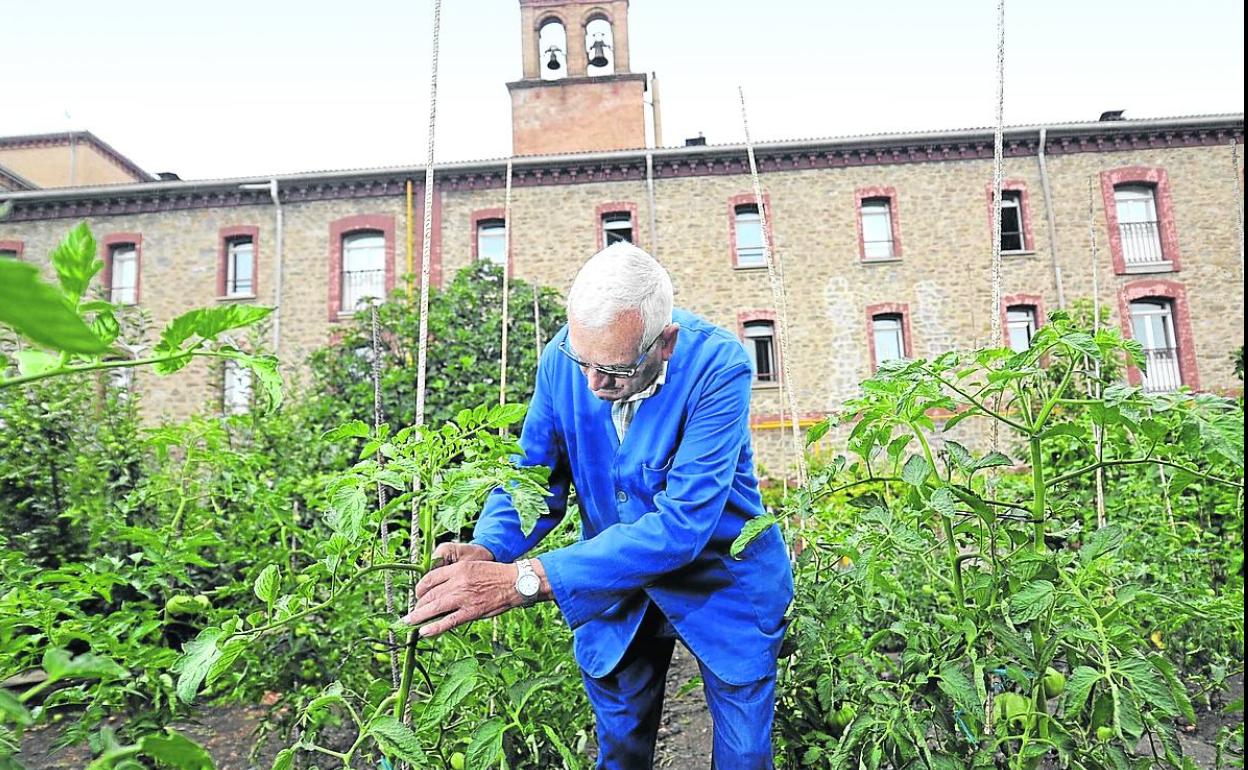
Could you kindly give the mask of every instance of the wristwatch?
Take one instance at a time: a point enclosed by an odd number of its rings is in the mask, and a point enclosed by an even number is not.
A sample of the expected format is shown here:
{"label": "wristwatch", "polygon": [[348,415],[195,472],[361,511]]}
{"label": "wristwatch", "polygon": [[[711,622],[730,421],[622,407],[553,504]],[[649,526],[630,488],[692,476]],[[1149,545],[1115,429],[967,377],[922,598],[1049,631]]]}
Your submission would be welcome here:
{"label": "wristwatch", "polygon": [[518,574],[514,585],[517,592],[522,598],[524,606],[529,606],[536,603],[541,585],[541,580],[535,572],[529,559],[522,559],[515,562],[518,570]]}

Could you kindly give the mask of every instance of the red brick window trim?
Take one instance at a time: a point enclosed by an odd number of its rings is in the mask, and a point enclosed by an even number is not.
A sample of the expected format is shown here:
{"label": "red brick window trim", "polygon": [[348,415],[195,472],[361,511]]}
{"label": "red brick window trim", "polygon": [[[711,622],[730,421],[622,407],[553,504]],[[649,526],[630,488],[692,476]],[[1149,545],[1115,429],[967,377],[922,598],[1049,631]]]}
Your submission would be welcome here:
{"label": "red brick window trim", "polygon": [[878,368],[877,356],[876,327],[876,320],[897,320],[899,325],[902,353],[905,358],[913,358],[913,342],[908,305],[903,303],[880,303],[871,305],[866,308],[866,327],[869,355],[870,370],[873,374]]}
{"label": "red brick window trim", "polygon": [[[890,186],[872,186],[855,189],[855,222],[858,240],[860,261],[867,262],[901,258],[903,253],[900,232],[899,206],[896,190]],[[887,255],[883,254],[885,247],[882,242],[874,238],[870,244],[865,240],[863,213],[864,204],[881,203],[886,203],[886,209],[889,217],[891,244],[887,244]],[[868,250],[881,253],[868,257]]]}
{"label": "red brick window trim", "polygon": [[[1179,244],[1168,173],[1164,168],[1156,167],[1132,166],[1100,172],[1101,186],[1110,247],[1115,273],[1119,274],[1165,270],[1178,272],[1180,268]],[[1120,222],[1116,194],[1117,189],[1127,186],[1137,186],[1151,189],[1153,194],[1154,221]]]}
{"label": "red brick window trim", "polygon": [[[104,266],[102,273],[104,285],[109,300],[118,304],[129,304],[138,305],[141,299],[142,253],[142,235],[138,233],[112,233],[102,237],[99,242],[100,253]],[[134,251],[134,277],[132,301],[125,301],[125,287],[118,287],[119,299],[113,299],[114,291],[113,280],[114,256],[128,247]]]}
{"label": "red brick window trim", "polygon": [[639,227],[638,208],[637,204],[626,201],[615,201],[598,205],[595,209],[595,225],[597,249],[601,250],[606,246],[607,230],[611,229],[618,234],[622,234],[622,229],[609,228],[608,217],[612,215],[618,216],[618,220],[622,221],[623,217],[618,215],[627,215],[629,224],[629,242],[639,245]]}
{"label": "red brick window trim", "polygon": [[[219,229],[219,255],[217,289],[217,297],[253,298],[258,295],[259,228],[255,226],[239,225],[223,227]],[[243,269],[246,275],[235,275],[231,283],[231,259],[234,255],[231,248],[245,242],[251,243],[250,270]]]}
{"label": "red brick window trim", "polygon": [[737,328],[739,337],[749,356],[754,369],[753,382],[754,387],[778,387],[782,379],[783,363],[776,311],[767,309],[750,309],[737,312]]}
{"label": "red brick window trim", "polygon": [[[1012,200],[1017,202],[1018,216],[1017,230],[1012,231],[1008,226],[1008,209],[1003,206],[1002,233],[1002,252],[1006,254],[1029,254],[1037,251],[1033,233],[1029,192],[1025,181],[1014,179],[1006,179],[1003,184],[1003,199],[1008,205]],[[991,246],[994,222],[994,203],[992,182],[986,186],[989,242]],[[1006,248],[1014,232],[1021,237],[1021,248]]]}
{"label": "red brick window trim", "polygon": [[24,254],[24,242],[20,240],[0,240],[0,253],[8,252],[12,254],[16,259],[21,260]]}
{"label": "red brick window trim", "polygon": [[[1016,322],[1020,329],[1012,328],[1009,316],[1011,308],[1028,308],[1032,314],[1032,326],[1027,332],[1025,342],[1028,348],[1033,335],[1047,320],[1045,313],[1043,296],[1035,294],[1020,293],[1003,296],[1000,311],[1005,344],[1017,350],[1025,349],[1025,347],[1015,347],[1016,342],[1020,345],[1025,341],[1021,339],[1021,334],[1024,330],[1021,326],[1021,322]],[[1020,334],[1020,339],[1016,340],[1014,336],[1016,332]]]}
{"label": "red brick window trim", "polygon": [[[760,238],[758,244],[751,243],[747,244],[749,248],[743,256],[739,251],[738,234],[738,214],[745,215],[748,219],[751,212],[758,217],[757,197],[752,193],[745,193],[729,197],[728,209],[729,242],[733,269],[757,269],[766,267],[765,255],[762,250],[764,244]],[[763,215],[766,220],[766,232],[762,234],[766,239],[766,244],[774,249],[773,210],[769,194],[763,194]],[[749,236],[743,231],[740,235]]]}
{"label": "red brick window trim", "polygon": [[470,217],[471,254],[473,263],[483,258],[480,253],[480,231],[483,226],[499,226],[503,228],[502,236],[505,240],[507,251],[508,271],[513,272],[514,265],[512,244],[506,230],[507,226],[504,207],[480,209],[473,211]]}
{"label": "red brick window trim", "polygon": [[344,242],[348,236],[372,232],[380,234],[384,240],[383,260],[384,264],[384,294],[388,295],[394,289],[395,271],[395,219],[392,215],[362,214],[345,217],[331,222],[329,229],[330,251],[330,265],[328,311],[329,320],[334,321],[350,315],[355,311],[342,308],[343,292],[343,260]]}
{"label": "red brick window trim", "polygon": [[[1185,287],[1179,282],[1157,279],[1132,281],[1121,288],[1119,296],[1119,309],[1122,332],[1125,338],[1133,338],[1132,302],[1152,299],[1166,301],[1169,305],[1177,353],[1178,376],[1181,384],[1195,390],[1199,389],[1200,383],[1188,302]],[[1127,369],[1128,381],[1135,386],[1145,384],[1140,368],[1130,365]],[[1166,366],[1167,361],[1163,352],[1157,351],[1150,355],[1146,350],[1146,357],[1154,368]]]}

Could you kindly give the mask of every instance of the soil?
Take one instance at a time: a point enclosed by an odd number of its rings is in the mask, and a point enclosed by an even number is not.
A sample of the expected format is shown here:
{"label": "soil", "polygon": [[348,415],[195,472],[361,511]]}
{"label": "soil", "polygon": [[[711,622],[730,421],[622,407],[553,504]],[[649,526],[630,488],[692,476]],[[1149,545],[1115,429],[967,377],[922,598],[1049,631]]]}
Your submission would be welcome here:
{"label": "soil", "polygon": [[[678,644],[667,679],[667,696],[656,749],[655,767],[682,770],[709,769],[712,743],[711,721],[705,704],[696,661],[684,647]],[[263,741],[253,759],[252,752],[258,729],[267,710],[264,706],[229,705],[206,708],[193,720],[175,727],[206,747],[215,759],[217,770],[268,770],[282,744],[275,738]],[[1184,752],[1201,769],[1214,767],[1218,730],[1236,724],[1238,719],[1221,715],[1221,706],[1243,695],[1243,674],[1230,679],[1227,690],[1213,698],[1212,709],[1198,707],[1198,723],[1179,733]],[[82,745],[54,751],[52,747],[61,729],[59,722],[25,732],[19,759],[29,770],[66,770],[85,767],[90,761],[89,751]],[[1139,751],[1146,754],[1148,745],[1142,744]]]}

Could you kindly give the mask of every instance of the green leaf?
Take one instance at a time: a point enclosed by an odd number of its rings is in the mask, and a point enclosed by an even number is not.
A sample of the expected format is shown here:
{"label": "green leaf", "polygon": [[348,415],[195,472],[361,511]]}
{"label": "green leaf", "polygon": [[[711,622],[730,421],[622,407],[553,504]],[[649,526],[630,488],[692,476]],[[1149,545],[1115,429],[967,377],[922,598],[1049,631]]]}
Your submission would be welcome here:
{"label": "green leaf", "polygon": [[7,326],[30,341],[53,350],[90,355],[102,353],[107,349],[107,344],[92,333],[80,316],[75,313],[68,298],[57,288],[41,280],[37,269],[33,264],[3,259],[0,263],[0,325]]}
{"label": "green leaf", "polygon": [[237,660],[250,646],[247,640],[239,638],[229,641],[220,647],[220,655],[213,663],[208,670],[205,681],[208,686],[212,684],[229,670]]}
{"label": "green leaf", "polygon": [[368,723],[367,734],[377,739],[384,749],[419,768],[425,765],[425,756],[418,737],[411,729],[390,715],[382,715]]}
{"label": "green leaf", "polygon": [[941,515],[947,517],[953,517],[957,512],[956,501],[954,493],[947,487],[940,487],[933,492],[929,501],[931,508]]}
{"label": "green leaf", "polygon": [[471,770],[492,770],[498,763],[502,755],[502,740],[507,724],[501,719],[496,717],[490,719],[479,726],[473,735],[466,754],[466,769]]}
{"label": "green leaf", "polygon": [[1171,718],[1180,717],[1180,709],[1174,698],[1169,686],[1163,675],[1145,660],[1137,657],[1120,659],[1116,667],[1117,671],[1128,681],[1144,702],[1149,703]]}
{"label": "green leaf", "polygon": [[1033,620],[1046,612],[1053,606],[1055,598],[1055,586],[1048,580],[1039,580],[1028,583],[1010,598],[1010,617],[1017,623],[1024,623]]}
{"label": "green leaf", "polygon": [[804,445],[809,446],[817,442],[827,434],[831,427],[831,420],[826,418],[808,429]]}
{"label": "green leaf", "polygon": [[559,736],[557,732],[548,724],[543,723],[542,727],[548,739],[559,754],[563,763],[564,770],[576,770],[582,766],[582,762],[578,759],[574,753]]}
{"label": "green leaf", "polygon": [[86,292],[94,275],[105,265],[97,256],[97,244],[85,220],[76,225],[48,257],[57,275],[62,289],[69,299],[71,304],[75,304]]}
{"label": "green leaf", "polygon": [[904,481],[915,487],[921,487],[926,481],[932,470],[925,458],[920,455],[912,455],[906,462],[901,474]]}
{"label": "green leaf", "polygon": [[127,677],[130,673],[111,659],[88,652],[71,658],[70,653],[62,649],[50,648],[45,651],[42,661],[42,665],[50,680],[55,681],[74,678],[81,679],[97,679],[108,681]]}
{"label": "green leaf", "polygon": [[1087,540],[1079,551],[1079,556],[1082,563],[1087,564],[1102,556],[1113,552],[1122,546],[1125,540],[1125,532],[1122,527],[1116,524],[1108,524],[1100,529],[1096,530]]}
{"label": "green leaf", "polygon": [[740,558],[740,554],[757,538],[777,523],[777,518],[771,514],[764,514],[750,519],[743,525],[740,533],[730,547],[730,555],[735,559]]}
{"label": "green leaf", "polygon": [[465,658],[456,661],[447,668],[446,674],[438,686],[432,698],[425,706],[420,717],[420,726],[422,730],[431,729],[442,723],[471,692],[476,685],[479,667],[475,659]]}
{"label": "green leaf", "polygon": [[1102,673],[1084,664],[1075,668],[1068,677],[1067,688],[1064,694],[1064,713],[1069,717],[1077,716],[1081,711],[1086,703],[1092,688],[1101,678]]}
{"label": "green leaf", "polygon": [[186,643],[183,648],[184,654],[175,664],[174,670],[180,672],[176,687],[178,697],[185,703],[191,703],[209,671],[221,654],[216,642],[224,635],[223,629],[216,627],[210,627],[205,629],[193,640]]}
{"label": "green leaf", "polygon": [[939,688],[955,704],[966,713],[974,715],[982,712],[982,706],[975,688],[964,672],[954,663],[950,662],[941,667],[940,675]]}
{"label": "green leaf", "polygon": [[0,724],[6,721],[16,723],[20,728],[33,725],[34,721],[30,713],[18,699],[6,689],[0,688]]}
{"label": "green leaf", "polygon": [[366,423],[361,420],[356,419],[342,424],[328,431],[323,435],[323,439],[327,441],[339,441],[346,438],[368,438],[371,434],[371,429]]}
{"label": "green leaf", "polygon": [[968,473],[972,468],[974,463],[972,456],[969,451],[962,445],[953,441],[946,441],[945,446],[950,458],[956,468]]}
{"label": "green leaf", "polygon": [[270,564],[264,568],[254,581],[253,589],[257,597],[267,604],[271,604],[277,599],[280,581],[280,574],[277,565]]}
{"label": "green leaf", "polygon": [[154,760],[181,770],[212,770],[215,766],[211,756],[203,747],[169,728],[164,735],[156,734],[145,736],[139,740],[139,746],[142,752]]}
{"label": "green leaf", "polygon": [[1145,728],[1136,700],[1130,690],[1119,687],[1114,689],[1114,720],[1121,733],[1136,741],[1143,733]]}
{"label": "green leaf", "polygon": [[[250,326],[272,313],[272,308],[249,305],[230,304],[214,307],[191,310],[175,318],[165,327],[155,348],[156,355],[166,356],[174,354],[183,349],[184,344],[196,337],[206,340],[211,340],[224,331]],[[175,362],[168,364],[175,369],[185,365],[185,361]]]}
{"label": "green leaf", "polygon": [[274,760],[271,770],[294,770],[295,753],[294,749],[286,748],[278,752]]}
{"label": "green leaf", "polygon": [[33,350],[20,350],[15,355],[18,365],[19,374],[24,376],[35,375],[58,368],[60,364],[60,357],[43,351]]}
{"label": "green leaf", "polygon": [[279,363],[276,357],[269,355],[254,355],[246,354],[239,351],[227,350],[222,352],[225,357],[232,359],[251,370],[259,381],[259,389],[264,395],[264,412],[276,410],[281,404],[283,399],[283,385],[279,370]]}
{"label": "green leaf", "polygon": [[523,419],[527,409],[524,404],[509,403],[497,406],[490,410],[486,422],[487,427],[496,429],[511,425]]}
{"label": "green leaf", "polygon": [[548,675],[524,679],[508,687],[508,695],[517,711],[522,711],[530,698],[540,690],[557,685],[565,680],[564,676]]}
{"label": "green leaf", "polygon": [[1013,465],[1013,461],[1009,457],[998,451],[993,451],[982,457],[976,460],[973,466],[973,470],[982,470],[994,467],[1008,467]]}

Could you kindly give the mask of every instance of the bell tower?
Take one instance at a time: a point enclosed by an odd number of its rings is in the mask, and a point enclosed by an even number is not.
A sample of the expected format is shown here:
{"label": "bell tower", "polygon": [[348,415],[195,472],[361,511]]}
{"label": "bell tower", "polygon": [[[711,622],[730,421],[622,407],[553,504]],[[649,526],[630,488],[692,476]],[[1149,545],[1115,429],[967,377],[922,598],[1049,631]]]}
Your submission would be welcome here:
{"label": "bell tower", "polygon": [[647,87],[647,75],[629,71],[628,20],[628,0],[521,0],[522,79],[507,84],[512,104],[513,155],[551,154],[643,148],[646,144],[644,94]]}

